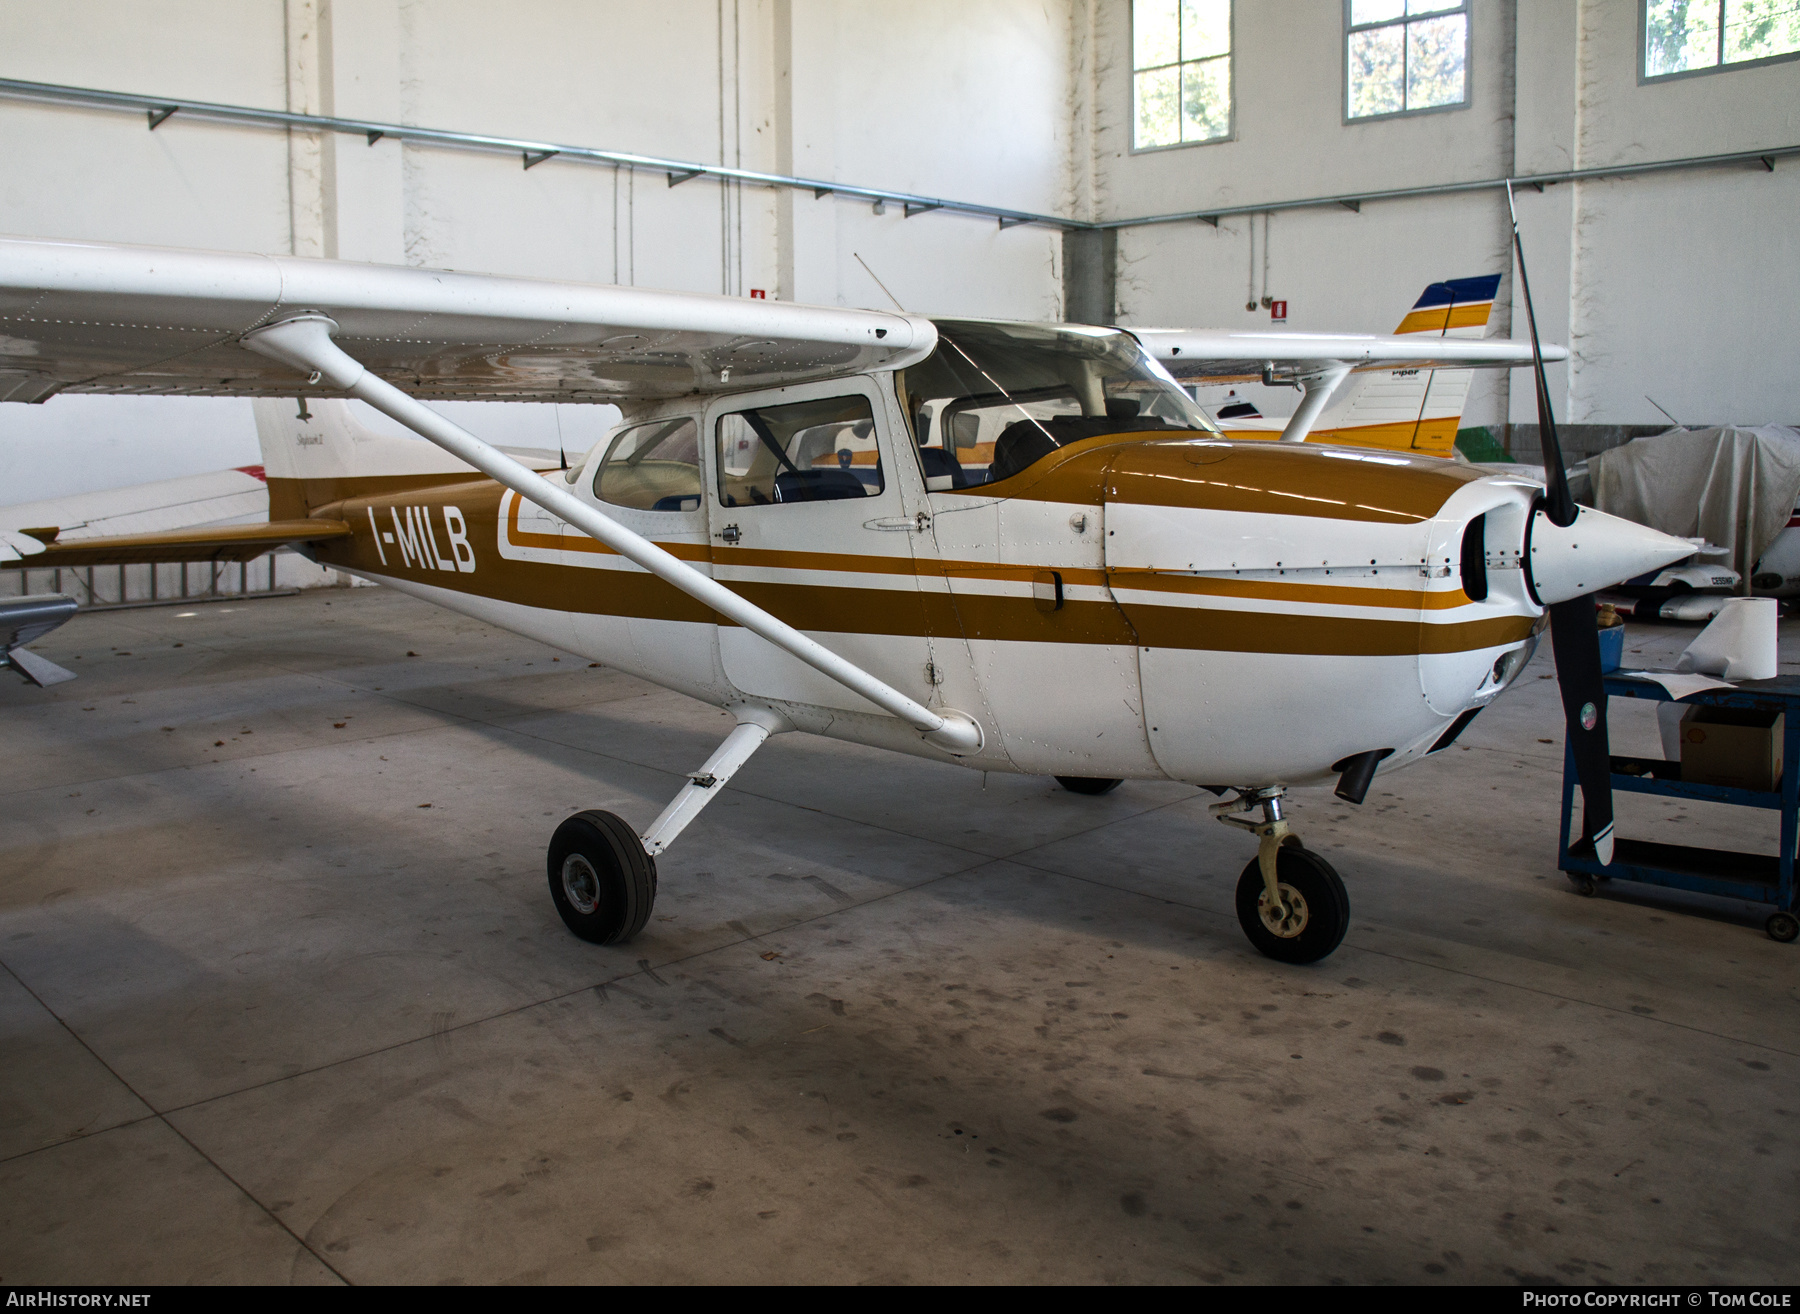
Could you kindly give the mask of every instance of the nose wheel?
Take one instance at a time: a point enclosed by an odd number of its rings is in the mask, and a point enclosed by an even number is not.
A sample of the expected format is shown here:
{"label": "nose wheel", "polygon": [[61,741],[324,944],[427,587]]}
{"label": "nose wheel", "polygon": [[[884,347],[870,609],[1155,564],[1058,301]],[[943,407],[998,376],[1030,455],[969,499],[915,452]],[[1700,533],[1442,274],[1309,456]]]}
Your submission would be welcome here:
{"label": "nose wheel", "polygon": [[[1283,787],[1241,790],[1238,799],[1212,806],[1219,820],[1245,829],[1259,837],[1259,855],[1245,867],[1238,884],[1234,903],[1240,924],[1253,945],[1266,956],[1289,964],[1306,964],[1325,958],[1340,945],[1349,922],[1349,903],[1341,878],[1323,857],[1304,848],[1282,815]],[[1264,815],[1260,821],[1228,814],[1260,808]]]}
{"label": "nose wheel", "polygon": [[1236,893],[1236,912],[1246,936],[1262,954],[1285,963],[1306,964],[1325,958],[1340,945],[1349,923],[1348,898],[1340,877],[1326,860],[1293,842],[1280,847],[1277,856],[1277,898],[1272,898],[1263,875],[1260,858],[1250,862],[1241,874]]}

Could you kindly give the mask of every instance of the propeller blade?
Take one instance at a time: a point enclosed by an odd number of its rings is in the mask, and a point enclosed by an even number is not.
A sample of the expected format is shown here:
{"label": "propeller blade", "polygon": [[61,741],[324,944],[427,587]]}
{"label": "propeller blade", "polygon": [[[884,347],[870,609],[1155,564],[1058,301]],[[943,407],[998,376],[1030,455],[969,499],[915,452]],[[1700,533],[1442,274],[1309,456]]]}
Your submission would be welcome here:
{"label": "propeller blade", "polygon": [[[1589,593],[1549,605],[1551,636],[1568,737],[1583,797],[1583,841],[1591,844],[1597,861],[1609,866],[1613,855],[1613,807],[1605,693],[1599,645],[1597,604]],[[1579,512],[1571,494],[1553,414],[1510,180],[1506,186],[1514,248],[1532,345],[1537,407],[1547,486],[1541,509],[1551,523],[1564,529],[1574,524]]]}
{"label": "propeller blade", "polygon": [[1583,841],[1592,844],[1598,862],[1610,864],[1613,852],[1613,808],[1609,741],[1607,729],[1607,698],[1604,688],[1598,637],[1598,611],[1593,595],[1585,595],[1549,606],[1552,644],[1570,744],[1583,797]]}
{"label": "propeller blade", "polygon": [[1573,523],[1578,513],[1569,489],[1566,470],[1552,411],[1541,348],[1510,180],[1506,185],[1514,248],[1518,264],[1520,287],[1525,303],[1532,346],[1540,438],[1546,473],[1545,513],[1552,523],[1565,528]]}

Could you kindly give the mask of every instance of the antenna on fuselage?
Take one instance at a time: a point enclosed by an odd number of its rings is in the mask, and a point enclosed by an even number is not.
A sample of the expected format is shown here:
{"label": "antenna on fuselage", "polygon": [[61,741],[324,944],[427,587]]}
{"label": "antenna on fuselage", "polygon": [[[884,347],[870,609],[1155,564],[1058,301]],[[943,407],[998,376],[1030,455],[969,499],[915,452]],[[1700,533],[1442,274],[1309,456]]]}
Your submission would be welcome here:
{"label": "antenna on fuselage", "polygon": [[853,255],[901,313],[906,313],[905,308],[868,264],[858,253],[853,252]]}
{"label": "antenna on fuselage", "polygon": [[1685,431],[1688,427],[1673,415],[1670,411],[1645,393],[1645,400],[1649,401],[1651,405],[1665,416],[1676,427]]}

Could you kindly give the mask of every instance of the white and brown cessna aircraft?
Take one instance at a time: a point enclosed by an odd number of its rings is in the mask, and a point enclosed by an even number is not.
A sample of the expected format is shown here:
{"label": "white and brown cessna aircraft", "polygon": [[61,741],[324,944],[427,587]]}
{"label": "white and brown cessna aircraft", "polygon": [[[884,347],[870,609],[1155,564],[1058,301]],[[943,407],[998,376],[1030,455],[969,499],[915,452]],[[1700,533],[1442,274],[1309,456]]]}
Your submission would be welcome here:
{"label": "white and brown cessna aircraft", "polygon": [[[1262,839],[1238,887],[1239,920],[1258,949],[1290,963],[1323,958],[1344,936],[1349,904],[1335,871],[1288,832],[1281,801],[1288,787],[1329,782],[1359,803],[1374,776],[1442,750],[1527,662],[1548,606],[1571,607],[1570,644],[1592,639],[1592,591],[1691,553],[1691,544],[1562,502],[1567,486],[1544,487],[1420,455],[1222,437],[1157,360],[1178,360],[1184,377],[1292,380],[1315,415],[1346,371],[1526,365],[1532,349],[1507,341],[1419,336],[1158,333],[1154,351],[1124,329],[963,320],[333,262],[32,240],[0,240],[0,399],[39,403],[59,392],[254,396],[271,503],[269,524],[27,546],[14,565],[238,556],[293,542],[314,558],[732,710],[738,726],[641,833],[615,814],[586,810],[557,828],[547,855],[551,898],[575,935],[606,944],[643,928],[656,890],[655,860],[771,733],[807,731],[990,771],[1052,774],[1073,791],[1098,794],[1127,778],[1174,778],[1235,796],[1214,810]],[[530,471],[423,404],[438,398],[619,403],[626,421],[575,470]],[[1605,735],[1597,654],[1572,688],[1571,734]],[[343,398],[363,400],[443,449],[367,432]],[[1610,796],[1588,793],[1588,840],[1610,851]]]}

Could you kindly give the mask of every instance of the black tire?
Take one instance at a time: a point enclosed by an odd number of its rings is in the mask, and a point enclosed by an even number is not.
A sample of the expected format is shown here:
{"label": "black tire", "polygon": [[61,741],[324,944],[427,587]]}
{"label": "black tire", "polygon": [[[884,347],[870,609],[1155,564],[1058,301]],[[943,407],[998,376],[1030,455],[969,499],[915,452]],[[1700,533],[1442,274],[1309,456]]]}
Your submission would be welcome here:
{"label": "black tire", "polygon": [[1776,912],[1767,919],[1766,930],[1770,937],[1779,942],[1786,943],[1794,942],[1800,935],[1800,921],[1794,914],[1785,912]]}
{"label": "black tire", "polygon": [[1261,906],[1266,892],[1259,861],[1253,858],[1243,871],[1236,892],[1236,908],[1240,924],[1253,945],[1266,956],[1285,963],[1302,964],[1316,962],[1330,955],[1341,943],[1349,923],[1349,901],[1340,877],[1323,857],[1291,843],[1280,848],[1277,859],[1277,878],[1285,897],[1297,896],[1301,911],[1297,926],[1290,925],[1288,933],[1279,933],[1262,919]]}
{"label": "black tire", "polygon": [[1595,897],[1598,892],[1598,883],[1592,874],[1579,872],[1567,873],[1576,893],[1584,897]]}
{"label": "black tire", "polygon": [[1106,794],[1117,788],[1123,782],[1119,779],[1111,779],[1065,776],[1055,776],[1055,780],[1065,789],[1082,795],[1097,796]]}
{"label": "black tire", "polygon": [[547,872],[552,900],[566,927],[579,938],[599,945],[628,942],[644,928],[653,906],[657,881],[654,859],[647,855],[633,830],[621,818],[607,811],[587,810],[568,818],[556,830],[547,853]]}

